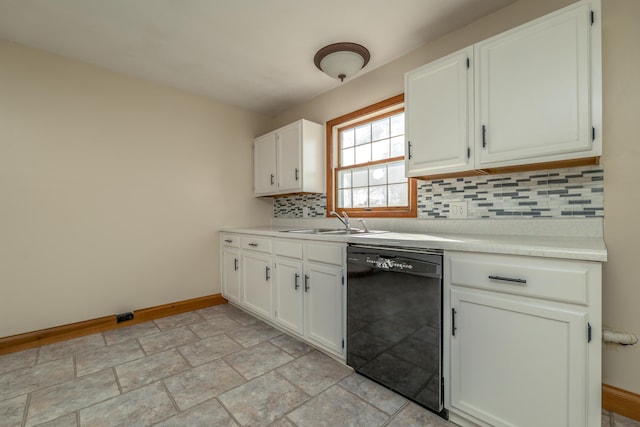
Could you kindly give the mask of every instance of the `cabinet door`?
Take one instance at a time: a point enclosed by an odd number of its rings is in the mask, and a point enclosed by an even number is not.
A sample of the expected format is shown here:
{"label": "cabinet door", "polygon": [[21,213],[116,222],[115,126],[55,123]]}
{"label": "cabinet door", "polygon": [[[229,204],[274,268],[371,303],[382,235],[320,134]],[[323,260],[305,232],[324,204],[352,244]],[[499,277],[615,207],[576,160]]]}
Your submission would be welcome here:
{"label": "cabinet door", "polygon": [[277,191],[276,182],[276,133],[271,133],[256,139],[254,143],[254,189],[256,195],[265,194],[271,194]]}
{"label": "cabinet door", "polygon": [[343,269],[322,264],[306,263],[305,268],[304,286],[305,292],[305,334],[310,341],[322,347],[339,355],[343,354]]}
{"label": "cabinet door", "polygon": [[224,249],[222,256],[223,259],[222,264],[222,288],[223,296],[229,300],[238,303],[241,301],[240,296],[240,252],[236,249]]}
{"label": "cabinet door", "polygon": [[301,149],[302,125],[299,121],[282,129],[277,132],[277,143],[278,191],[281,192],[298,190],[302,190],[302,177],[301,160],[302,154]]}
{"label": "cabinet door", "polygon": [[451,342],[451,406],[493,426],[586,426],[586,398],[587,313],[580,310],[547,305],[536,300],[453,288],[451,292],[452,321]]}
{"label": "cabinet door", "polygon": [[472,73],[469,68],[472,62],[473,49],[469,47],[410,72],[405,77],[406,132],[407,146],[405,159],[406,163],[407,176],[420,176],[462,171],[473,169],[471,160],[473,116],[473,84]]}
{"label": "cabinet door", "polygon": [[244,306],[258,314],[268,318],[272,318],[272,289],[271,285],[272,281],[272,264],[270,256],[249,252],[244,252],[242,258],[242,275]]}
{"label": "cabinet door", "polygon": [[304,279],[303,274],[302,261],[291,260],[284,258],[277,258],[275,265],[275,280],[276,285],[275,302],[275,321],[289,330],[298,334],[303,334],[303,283]]}
{"label": "cabinet door", "polygon": [[475,167],[504,166],[600,155],[601,145],[592,145],[590,53],[590,5],[582,3],[579,7],[570,7],[561,12],[537,20],[479,43],[475,46],[476,110],[476,137],[479,142]]}

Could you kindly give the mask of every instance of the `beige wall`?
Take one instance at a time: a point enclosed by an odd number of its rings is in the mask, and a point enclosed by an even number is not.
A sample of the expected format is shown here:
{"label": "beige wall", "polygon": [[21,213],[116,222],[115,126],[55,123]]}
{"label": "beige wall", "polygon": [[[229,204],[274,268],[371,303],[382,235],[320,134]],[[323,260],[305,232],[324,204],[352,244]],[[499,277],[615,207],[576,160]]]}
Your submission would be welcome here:
{"label": "beige wall", "polygon": [[[640,203],[640,145],[638,141],[640,133],[640,51],[638,47],[640,40],[640,2],[636,0],[602,0],[603,18],[604,153],[605,175],[605,238],[609,251],[609,262],[605,265],[603,277],[603,313],[605,325],[615,330],[628,330],[640,336],[640,281],[637,268],[636,243],[639,239]],[[404,73],[428,62],[571,3],[574,0],[521,0],[468,26],[451,33],[383,67],[377,69],[276,117],[276,126],[283,125],[299,118],[306,118],[321,123],[375,102],[402,93]],[[640,344],[632,347],[605,347],[603,382],[640,394]]]}
{"label": "beige wall", "polygon": [[[605,215],[605,240],[608,249],[609,261],[605,264],[603,274],[603,313],[605,325],[613,330],[631,331],[640,337],[640,268],[638,243],[640,239],[640,19],[640,2],[636,0],[603,0],[603,71],[604,153],[605,175],[604,185]],[[605,383],[640,394],[640,344],[631,347],[605,346],[603,370]]]}
{"label": "beige wall", "polygon": [[220,292],[218,234],[220,226],[270,223],[272,213],[271,201],[252,198],[252,141],[255,136],[272,129],[272,118],[242,111],[209,100],[10,43],[0,41],[0,337]]}

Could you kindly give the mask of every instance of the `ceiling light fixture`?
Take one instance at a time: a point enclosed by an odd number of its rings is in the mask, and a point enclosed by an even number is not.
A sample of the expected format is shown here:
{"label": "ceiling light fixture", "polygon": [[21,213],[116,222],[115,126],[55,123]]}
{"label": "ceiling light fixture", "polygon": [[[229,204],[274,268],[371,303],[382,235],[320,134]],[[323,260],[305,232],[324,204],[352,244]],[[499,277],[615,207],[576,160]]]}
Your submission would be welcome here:
{"label": "ceiling light fixture", "polygon": [[369,63],[370,53],[365,47],[355,43],[343,42],[328,45],[319,50],[314,57],[314,62],[317,68],[324,72],[331,77],[340,79],[341,81],[354,75]]}

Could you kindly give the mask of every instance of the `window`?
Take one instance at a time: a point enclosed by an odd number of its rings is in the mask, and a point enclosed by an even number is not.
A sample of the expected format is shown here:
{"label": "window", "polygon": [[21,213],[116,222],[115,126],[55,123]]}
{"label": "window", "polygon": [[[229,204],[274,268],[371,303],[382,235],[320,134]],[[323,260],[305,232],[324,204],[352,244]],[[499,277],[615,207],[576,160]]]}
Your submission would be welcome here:
{"label": "window", "polygon": [[328,166],[327,175],[328,191],[327,200],[328,210],[344,211],[354,216],[375,217],[416,217],[416,187],[415,180],[405,178],[405,152],[403,94],[330,121],[327,124],[327,142]]}

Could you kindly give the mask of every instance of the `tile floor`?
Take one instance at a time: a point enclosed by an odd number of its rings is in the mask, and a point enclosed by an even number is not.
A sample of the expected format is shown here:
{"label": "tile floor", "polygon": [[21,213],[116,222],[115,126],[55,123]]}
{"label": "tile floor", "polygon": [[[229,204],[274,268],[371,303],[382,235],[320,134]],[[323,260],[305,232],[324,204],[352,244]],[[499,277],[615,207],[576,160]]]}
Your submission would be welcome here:
{"label": "tile floor", "polygon": [[[232,306],[227,304],[156,320],[0,357],[0,427],[25,426],[237,426],[417,426],[450,427],[454,425],[357,374],[342,364]],[[640,423],[615,414],[603,413],[602,427],[640,427]]]}

